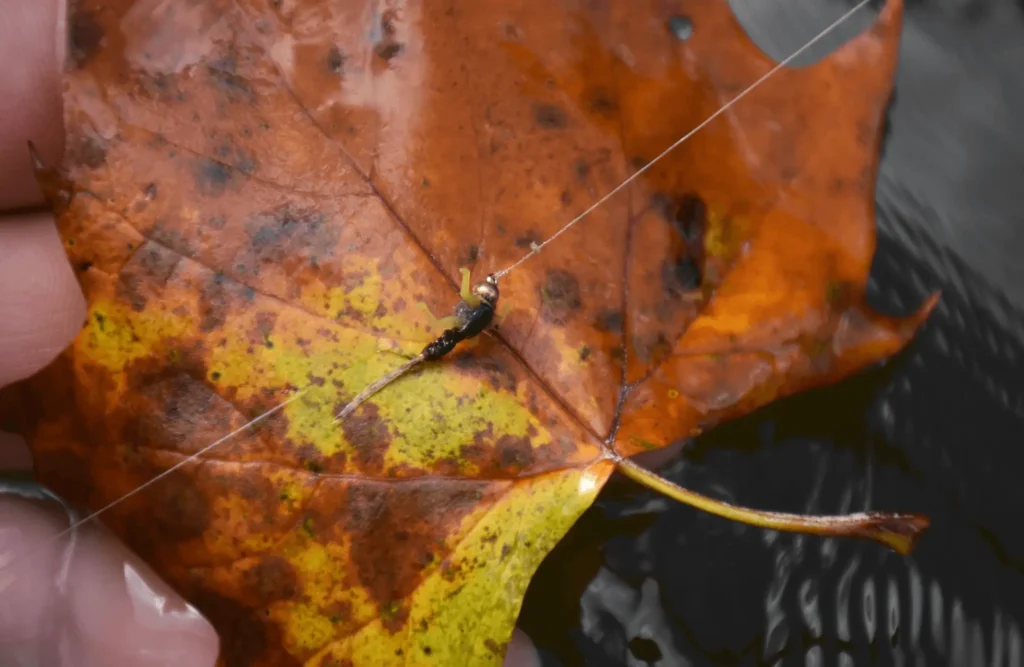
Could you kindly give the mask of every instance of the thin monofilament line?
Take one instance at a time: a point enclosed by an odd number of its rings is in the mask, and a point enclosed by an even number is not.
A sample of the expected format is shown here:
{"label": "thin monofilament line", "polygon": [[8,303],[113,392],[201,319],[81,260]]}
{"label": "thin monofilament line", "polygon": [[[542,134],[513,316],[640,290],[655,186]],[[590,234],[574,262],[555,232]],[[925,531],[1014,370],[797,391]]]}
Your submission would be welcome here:
{"label": "thin monofilament line", "polygon": [[824,29],[813,38],[776,65],[766,73],[704,120],[681,137],[662,152],[577,216],[541,243],[532,247],[523,257],[507,267],[493,274],[496,280],[506,275],[532,257],[539,254],[541,250],[575,225],[640,176],[646,171],[722,114],[805,51],[841,25],[871,0],[861,0],[859,3]]}
{"label": "thin monofilament line", "polygon": [[[189,463],[198,459],[203,455],[228,440],[284,408],[305,393],[306,389],[300,389],[294,395],[220,438],[146,481],[132,490],[79,520],[72,522],[69,526],[43,542],[40,549],[56,541],[60,538],[72,532],[121,503],[144,490]],[[21,554],[17,560],[23,560],[28,554]]]}

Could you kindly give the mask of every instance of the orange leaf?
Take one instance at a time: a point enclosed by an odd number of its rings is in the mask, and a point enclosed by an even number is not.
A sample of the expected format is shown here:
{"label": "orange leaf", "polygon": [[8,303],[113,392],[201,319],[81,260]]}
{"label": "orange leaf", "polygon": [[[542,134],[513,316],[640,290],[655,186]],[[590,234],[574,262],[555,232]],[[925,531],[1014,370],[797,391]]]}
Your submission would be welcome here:
{"label": "orange leaf", "polygon": [[[723,0],[585,4],[579,8],[527,2],[411,2],[82,0],[73,6],[64,100],[69,149],[59,169],[39,171],[90,306],[86,327],[58,361],[23,387],[39,478],[82,506],[102,508],[231,432],[232,437],[110,509],[104,520],[217,625],[225,665],[499,664],[527,585],[538,563],[591,502],[618,462],[630,475],[658,484],[618,458],[665,445],[788,394],[837,380],[902,348],[930,308],[903,322],[880,317],[863,305],[865,282],[875,243],[872,205],[882,116],[891,89],[902,5],[890,0],[872,28],[814,67],[781,70],[636,181],[501,280],[501,304],[510,308],[499,329],[389,384],[338,425],[332,418],[360,390],[403,363],[440,333],[415,305],[446,313],[453,307],[460,266],[479,276],[508,267],[774,66],[749,40]],[[293,402],[251,424],[290,397]]]}

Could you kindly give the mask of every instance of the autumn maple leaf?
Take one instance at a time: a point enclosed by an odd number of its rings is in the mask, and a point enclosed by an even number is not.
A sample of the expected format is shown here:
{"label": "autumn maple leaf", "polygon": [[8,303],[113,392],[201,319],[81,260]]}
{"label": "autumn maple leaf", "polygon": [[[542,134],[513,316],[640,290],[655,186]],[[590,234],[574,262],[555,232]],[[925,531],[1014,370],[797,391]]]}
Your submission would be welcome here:
{"label": "autumn maple leaf", "polygon": [[[68,151],[59,167],[39,171],[90,307],[87,323],[58,361],[23,386],[26,420],[40,480],[85,508],[110,507],[103,520],[218,626],[225,665],[499,664],[531,575],[616,469],[685,501],[761,526],[869,536],[906,550],[922,524],[920,518],[883,515],[823,523],[726,507],[672,486],[621,457],[660,448],[785,395],[841,379],[905,346],[933,302],[907,321],[882,318],[864,306],[865,283],[875,244],[872,202],[882,115],[890,93],[900,25],[901,3],[890,0],[871,28],[813,67],[780,70],[571,229],[563,226],[776,66],[745,35],[724,0],[603,3],[571,11],[550,3],[463,2],[380,5],[370,2],[85,0],[73,4],[64,98]],[[450,313],[461,267],[480,277],[513,266],[527,252],[530,260],[501,275],[499,328],[391,382],[337,424],[334,416],[360,391],[406,362],[441,332],[417,306]],[[144,491],[117,501],[161,473]]]}

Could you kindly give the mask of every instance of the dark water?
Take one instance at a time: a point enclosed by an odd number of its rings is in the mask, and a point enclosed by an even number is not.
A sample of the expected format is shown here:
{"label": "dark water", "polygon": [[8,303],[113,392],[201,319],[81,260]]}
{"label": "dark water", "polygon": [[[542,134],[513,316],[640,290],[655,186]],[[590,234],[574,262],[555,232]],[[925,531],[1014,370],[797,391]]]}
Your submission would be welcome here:
{"label": "dark water", "polygon": [[[546,665],[913,665],[1024,666],[1024,380],[1024,2],[908,0],[904,46],[878,196],[879,246],[869,295],[878,310],[908,313],[933,289],[943,290],[941,304],[914,344],[894,362],[835,387],[786,400],[698,439],[661,472],[679,483],[734,502],[778,510],[823,513],[877,509],[920,511],[932,516],[932,527],[911,557],[901,557],[869,543],[782,534],[736,525],[669,501],[618,478],[543,564],[528,594],[520,622],[541,649]],[[739,14],[771,55],[784,56],[843,11],[840,1],[735,0]]]}

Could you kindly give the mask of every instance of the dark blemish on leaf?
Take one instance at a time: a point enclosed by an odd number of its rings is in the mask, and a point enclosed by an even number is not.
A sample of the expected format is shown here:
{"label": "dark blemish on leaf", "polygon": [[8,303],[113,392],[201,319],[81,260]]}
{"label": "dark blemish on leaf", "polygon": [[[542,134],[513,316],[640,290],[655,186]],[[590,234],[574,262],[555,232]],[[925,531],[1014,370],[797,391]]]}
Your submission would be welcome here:
{"label": "dark blemish on leaf", "polygon": [[467,250],[465,260],[466,258],[465,264],[472,264],[476,262],[479,257],[480,248],[475,244],[470,246]]}
{"label": "dark blemish on leaf", "polygon": [[262,661],[281,667],[298,667],[299,661],[283,650],[284,643],[275,627],[267,625],[256,611],[237,601],[214,592],[208,588],[196,586],[194,590],[181,591],[217,630],[220,637],[220,657],[226,667],[249,667]]}
{"label": "dark blemish on leaf", "polygon": [[237,102],[254,103],[256,100],[254,92],[248,81],[237,73],[237,57],[233,53],[212,62],[207,66],[207,72],[219,90],[223,92],[230,102]]}
{"label": "dark blemish on leaf", "polygon": [[181,255],[188,257],[194,256],[197,251],[195,243],[178,229],[169,226],[164,219],[159,219],[147,233],[149,240],[166,247],[175,253]]}
{"label": "dark blemish on leaf", "polygon": [[580,310],[582,304],[578,279],[570,271],[562,269],[552,269],[547,272],[544,283],[540,288],[541,310],[541,316],[545,321],[556,324],[563,325],[569,320],[574,313]]}
{"label": "dark blemish on leaf", "polygon": [[697,195],[689,193],[683,197],[675,216],[675,225],[688,245],[695,245],[701,242],[707,219],[707,208],[705,202]]}
{"label": "dark blemish on leaf", "polygon": [[539,103],[534,103],[533,108],[534,119],[537,125],[546,129],[560,129],[566,127],[567,123],[567,117],[565,111],[556,105]]}
{"label": "dark blemish on leaf", "polygon": [[675,223],[675,207],[671,197],[667,194],[663,192],[655,192],[650,196],[649,203],[649,208],[664,220],[670,223]]}
{"label": "dark blemish on leaf", "polygon": [[[154,485],[147,503],[151,530],[158,532],[163,540],[184,541],[200,538],[209,527],[213,514],[211,506],[208,499],[195,483],[190,474],[175,470],[162,477],[160,485]],[[144,444],[136,441],[138,445]],[[175,443],[180,445],[180,440]]]}
{"label": "dark blemish on leaf", "polygon": [[340,75],[343,74],[344,66],[347,57],[342,52],[338,46],[334,45],[330,47],[327,55],[326,62],[328,68],[332,73]]}
{"label": "dark blemish on leaf", "polygon": [[567,190],[563,190],[560,199],[563,206],[567,206],[571,203],[572,199],[571,193]]}
{"label": "dark blemish on leaf", "polygon": [[684,42],[689,40],[693,34],[694,28],[692,20],[688,16],[682,15],[675,15],[670,17],[667,23],[669,31],[680,41]]}
{"label": "dark blemish on leaf", "polygon": [[253,274],[258,274],[263,266],[278,267],[285,263],[298,261],[311,267],[314,256],[322,263],[332,258],[340,233],[340,226],[328,224],[326,216],[313,210],[301,208],[293,205],[285,205],[271,211],[254,214],[245,221],[244,227],[250,242],[245,255],[246,265],[252,267]]}
{"label": "dark blemish on leaf", "polygon": [[378,44],[375,48],[375,52],[377,56],[386,61],[390,61],[401,53],[404,49],[404,44],[392,41],[385,41]]}
{"label": "dark blemish on leaf", "polygon": [[256,314],[256,338],[253,340],[260,340],[267,348],[272,348],[274,344],[270,341],[270,337],[274,329],[278,315],[276,312],[262,311]]}
{"label": "dark blemish on leaf", "polygon": [[592,112],[605,117],[612,117],[618,110],[618,106],[613,96],[606,90],[600,89],[593,92],[590,101],[590,108]]}
{"label": "dark blemish on leaf", "polygon": [[219,145],[215,152],[221,161],[230,165],[243,173],[250,174],[256,170],[257,162],[255,158],[251,153],[236,146],[232,138],[227,138],[225,142]]}
{"label": "dark blemish on leaf", "polygon": [[670,265],[666,263],[663,267],[663,279],[666,291],[678,295],[691,291],[700,287],[702,280],[700,268],[694,259],[686,255],[682,255],[676,263]]}
{"label": "dark blemish on leaf", "polygon": [[200,331],[204,333],[209,333],[223,326],[228,316],[230,295],[224,284],[224,274],[217,273],[201,285],[199,297]]}
{"label": "dark blemish on leaf", "polygon": [[78,8],[79,2],[72,1],[69,6],[68,34],[69,46],[69,55],[76,68],[82,68],[96,53],[104,40],[104,33],[103,28],[90,11],[84,11]]}
{"label": "dark blemish on leaf", "polygon": [[662,360],[672,351],[663,332],[656,333],[658,334],[638,337],[633,339],[633,349],[639,359],[646,364]]}
{"label": "dark blemish on leaf", "polygon": [[158,298],[182,257],[161,244],[146,240],[119,272],[116,292],[118,297],[127,301],[135,312],[142,312],[150,298]]}
{"label": "dark blemish on leaf", "polygon": [[591,166],[586,162],[582,160],[577,160],[574,166],[576,177],[580,182],[585,182],[591,170]]}
{"label": "dark blemish on leaf", "polygon": [[104,165],[106,161],[106,147],[98,138],[91,136],[85,136],[79,141],[73,154],[73,158],[75,158],[90,169],[96,169]]}
{"label": "dark blemish on leaf", "polygon": [[212,381],[216,382],[219,381],[222,376],[220,372],[218,371],[213,371],[210,376]]}
{"label": "dark blemish on leaf", "polygon": [[583,345],[579,351],[578,357],[580,362],[584,362],[589,358],[591,354],[591,350],[589,346]]}
{"label": "dark blemish on leaf", "polygon": [[609,354],[611,358],[615,361],[620,362],[625,360],[625,349],[622,345],[614,347],[610,350]]}
{"label": "dark blemish on leaf", "polygon": [[515,239],[514,242],[515,247],[522,249],[530,249],[535,244],[541,243],[543,239],[538,232],[532,230],[521,236]]}
{"label": "dark blemish on leaf", "polygon": [[321,387],[325,385],[326,381],[324,377],[318,376],[311,373],[307,373],[307,378],[310,383],[315,386]]}
{"label": "dark blemish on leaf", "polygon": [[597,330],[608,333],[621,334],[624,330],[624,316],[622,312],[618,310],[603,310],[595,317],[594,326]]}
{"label": "dark blemish on leaf", "polygon": [[146,198],[150,200],[156,198],[158,191],[158,187],[156,183],[150,183],[144,188],[143,193]]}
{"label": "dark blemish on leaf", "polygon": [[638,170],[643,168],[647,164],[647,160],[642,156],[634,156],[628,161],[633,168]]}
{"label": "dark blemish on leaf", "polygon": [[521,471],[529,468],[535,463],[534,451],[529,439],[523,436],[517,437],[505,435],[498,439],[496,446],[499,467],[504,471]]}
{"label": "dark blemish on leaf", "polygon": [[201,195],[214,197],[222,195],[232,183],[234,177],[231,168],[221,163],[205,158],[200,158],[193,169],[193,175],[196,187]]}
{"label": "dark blemish on leaf", "polygon": [[92,267],[92,262],[88,261],[83,261],[78,263],[76,268],[80,272],[84,272],[88,271],[88,269]]}
{"label": "dark blemish on leaf", "polygon": [[244,583],[261,600],[261,604],[290,599],[295,596],[298,586],[297,575],[292,565],[286,559],[273,555],[263,555],[255,566],[244,573]]}
{"label": "dark blemish on leaf", "polygon": [[[369,483],[350,486],[338,516],[351,540],[351,559],[358,581],[382,611],[393,608],[393,601],[407,599],[421,582],[426,562],[432,564],[447,557],[449,548],[445,543],[451,528],[477,508],[489,482],[468,481],[455,485],[429,480],[409,480],[401,484]],[[391,632],[398,631],[406,621],[405,614],[397,614],[385,622]],[[400,550],[396,550],[394,535],[404,531],[407,535]]]}
{"label": "dark blemish on leaf", "polygon": [[391,444],[392,438],[387,425],[383,420],[376,404],[367,402],[342,423],[343,434],[355,453],[354,458],[361,471],[368,474],[381,474],[385,455]]}

